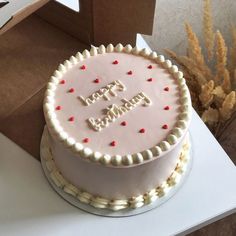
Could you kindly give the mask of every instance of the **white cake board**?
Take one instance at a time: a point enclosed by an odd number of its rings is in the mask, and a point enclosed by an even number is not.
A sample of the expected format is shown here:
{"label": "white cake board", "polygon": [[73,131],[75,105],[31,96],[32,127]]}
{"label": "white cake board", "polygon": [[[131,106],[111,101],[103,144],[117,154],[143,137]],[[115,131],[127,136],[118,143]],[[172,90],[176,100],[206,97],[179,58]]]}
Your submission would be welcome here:
{"label": "white cake board", "polygon": [[[107,209],[99,209],[84,203],[80,202],[79,199],[65,192],[54,183],[50,176],[50,174],[45,164],[46,160],[45,156],[49,152],[44,150],[49,148],[48,143],[47,138],[48,140],[48,132],[46,126],[45,126],[41,141],[40,150],[40,154],[42,167],[46,177],[48,181],[55,191],[64,199],[71,204],[80,209],[93,214],[102,216],[113,217],[124,217],[131,216],[143,213],[151,210],[163,204],[171,198],[181,188],[189,174],[192,166],[193,152],[191,146],[187,157],[188,161],[187,160],[185,172],[181,174],[181,178],[179,182],[170,188],[169,192],[163,196],[152,203],[147,205],[145,205],[139,208],[133,209],[128,208],[123,210],[118,211],[114,211]],[[190,144],[191,142],[191,134],[190,137]]]}

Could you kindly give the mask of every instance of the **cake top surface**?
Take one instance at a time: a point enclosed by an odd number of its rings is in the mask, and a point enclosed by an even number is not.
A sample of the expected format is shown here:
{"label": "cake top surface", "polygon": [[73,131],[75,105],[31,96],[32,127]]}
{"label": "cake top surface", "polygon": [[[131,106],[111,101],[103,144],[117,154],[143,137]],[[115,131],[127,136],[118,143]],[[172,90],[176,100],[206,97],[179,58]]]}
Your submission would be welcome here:
{"label": "cake top surface", "polygon": [[[115,49],[111,44],[106,49],[103,45],[98,49],[93,47],[90,52],[85,50],[83,55],[79,53],[59,67],[51,79],[46,93],[45,106],[45,114],[60,139],[74,150],[79,152],[81,156],[97,161],[101,161],[118,165],[122,164],[127,165],[139,163],[159,155],[178,141],[187,125],[187,119],[189,115],[190,98],[181,72],[162,56],[158,56],[145,50],[132,49],[129,45],[124,48],[120,43]],[[52,97],[51,102],[47,97]]]}

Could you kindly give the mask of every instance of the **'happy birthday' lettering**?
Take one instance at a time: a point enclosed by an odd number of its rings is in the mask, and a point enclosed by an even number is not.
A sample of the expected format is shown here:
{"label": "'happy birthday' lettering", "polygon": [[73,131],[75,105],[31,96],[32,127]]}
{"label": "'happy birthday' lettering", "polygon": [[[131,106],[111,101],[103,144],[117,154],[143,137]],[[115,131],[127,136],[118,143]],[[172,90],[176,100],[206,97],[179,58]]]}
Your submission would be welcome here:
{"label": "'happy birthday' lettering", "polygon": [[118,80],[116,80],[95,92],[91,95],[89,97],[85,98],[83,96],[79,96],[80,100],[82,101],[84,105],[88,106],[94,103],[100,99],[102,98],[109,101],[110,99],[109,95],[110,96],[117,96],[116,90],[117,91],[124,91],[126,90],[126,86],[120,81]]}
{"label": "'happy birthday' lettering", "polygon": [[88,119],[88,122],[91,127],[96,131],[100,131],[104,128],[110,125],[108,124],[113,122],[121,116],[133,109],[137,106],[141,104],[145,106],[147,106],[151,105],[152,102],[151,101],[143,92],[140,92],[130,100],[122,99],[122,103],[124,103],[120,106],[113,104],[105,109],[106,113],[106,115],[105,116],[101,118],[95,119],[92,117]]}

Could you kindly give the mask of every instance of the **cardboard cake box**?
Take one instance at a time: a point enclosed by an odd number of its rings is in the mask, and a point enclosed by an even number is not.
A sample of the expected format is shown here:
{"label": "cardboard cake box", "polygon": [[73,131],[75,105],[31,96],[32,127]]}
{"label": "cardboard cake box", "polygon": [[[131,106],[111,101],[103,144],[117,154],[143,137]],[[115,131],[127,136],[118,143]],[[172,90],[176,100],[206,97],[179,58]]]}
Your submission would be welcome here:
{"label": "cardboard cake box", "polygon": [[81,11],[77,12],[55,1],[43,0],[8,0],[9,4],[0,4],[0,131],[35,157],[39,159],[39,149],[40,141],[43,129],[45,123],[42,110],[43,98],[46,84],[52,74],[59,64],[77,52],[89,48],[91,44],[96,45],[120,42],[124,44],[129,43],[135,45],[136,33],[151,34],[152,32],[155,4],[155,0],[122,0],[118,1],[114,0],[79,0],[80,10]]}

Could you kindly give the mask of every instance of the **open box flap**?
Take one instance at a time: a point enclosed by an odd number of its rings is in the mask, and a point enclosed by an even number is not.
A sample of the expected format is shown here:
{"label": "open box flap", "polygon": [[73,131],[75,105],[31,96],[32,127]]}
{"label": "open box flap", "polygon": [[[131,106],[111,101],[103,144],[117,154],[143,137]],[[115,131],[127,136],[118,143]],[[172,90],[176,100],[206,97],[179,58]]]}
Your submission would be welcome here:
{"label": "open box flap", "polygon": [[9,0],[7,4],[0,8],[0,35],[2,34],[15,25],[44,5],[48,2],[50,1],[48,0]]}
{"label": "open box flap", "polygon": [[135,45],[137,33],[151,34],[152,32],[156,0],[111,0],[77,0],[79,3],[79,12],[73,10],[55,1],[51,1],[43,7],[37,11],[37,14],[45,20],[50,23],[83,42],[87,44],[91,44],[96,45],[112,43],[114,44],[121,43],[125,44],[129,43]]}

